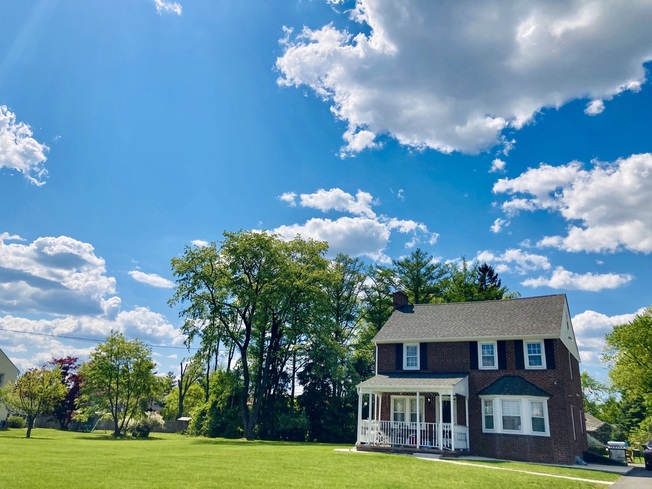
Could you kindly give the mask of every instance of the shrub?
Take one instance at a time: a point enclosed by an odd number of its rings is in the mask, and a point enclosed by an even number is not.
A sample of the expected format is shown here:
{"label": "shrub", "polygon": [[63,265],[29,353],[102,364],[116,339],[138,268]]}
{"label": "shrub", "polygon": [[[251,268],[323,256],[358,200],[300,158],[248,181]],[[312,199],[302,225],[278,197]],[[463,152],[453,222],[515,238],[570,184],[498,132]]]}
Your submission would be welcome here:
{"label": "shrub", "polygon": [[162,430],[165,424],[164,420],[160,414],[152,412],[147,412],[144,417],[137,420],[132,420],[128,426],[127,431],[131,433],[134,438],[147,438],[151,431]]}
{"label": "shrub", "polygon": [[19,428],[21,429],[26,427],[26,423],[25,419],[21,416],[10,416],[7,421],[7,426],[10,428]]}

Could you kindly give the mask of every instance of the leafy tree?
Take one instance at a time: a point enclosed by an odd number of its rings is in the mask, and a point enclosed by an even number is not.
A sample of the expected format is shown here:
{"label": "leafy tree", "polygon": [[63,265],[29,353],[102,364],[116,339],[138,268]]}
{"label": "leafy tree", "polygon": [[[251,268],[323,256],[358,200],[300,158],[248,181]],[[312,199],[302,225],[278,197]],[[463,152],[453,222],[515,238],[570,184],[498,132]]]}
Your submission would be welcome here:
{"label": "leafy tree", "polygon": [[311,322],[312,306],[323,293],[322,285],[327,277],[327,261],[322,257],[328,246],[324,243],[295,239],[287,242],[270,233],[241,231],[236,233],[226,233],[219,247],[214,243],[209,246],[186,248],[183,257],[172,259],[172,269],[177,281],[175,293],[169,304],[183,304],[182,316],[198,325],[197,334],[202,335],[207,325],[219,324],[221,334],[233,342],[240,357],[239,366],[242,377],[242,389],[239,402],[245,438],[254,438],[261,406],[280,389],[287,362],[292,355],[294,345],[304,334],[306,326]]}
{"label": "leafy tree", "polygon": [[193,383],[188,389],[184,396],[183,409],[180,417],[178,409],[179,403],[178,399],[179,393],[179,388],[173,389],[166,397],[164,406],[161,411],[161,415],[167,420],[176,420],[182,416],[190,416],[190,413],[198,406],[206,402],[204,396],[203,388],[197,383]]}
{"label": "leafy tree", "polygon": [[603,414],[604,403],[610,394],[608,386],[604,383],[597,380],[590,376],[589,372],[583,371],[581,374],[581,381],[583,396],[584,410],[596,417],[604,421]]}
{"label": "leafy tree", "polygon": [[463,256],[460,263],[451,262],[447,264],[447,275],[443,281],[441,286],[443,290],[442,294],[446,302],[467,302],[474,301],[495,300],[519,297],[519,293],[510,293],[507,287],[503,286],[497,274],[492,267],[485,263],[480,265],[474,262],[470,265]]}
{"label": "leafy tree", "polygon": [[84,380],[82,387],[82,398],[85,402],[86,410],[99,411],[109,413],[114,424],[113,437],[120,437],[131,419],[138,416],[143,410],[142,404],[150,398],[155,390],[157,383],[154,373],[155,365],[151,358],[151,350],[145,344],[138,340],[127,341],[121,333],[112,332],[104,343],[99,344],[90,355],[90,360],[81,366],[80,373]]}
{"label": "leafy tree", "polygon": [[367,278],[365,285],[363,300],[364,306],[363,315],[366,323],[372,325],[372,329],[371,339],[381,328],[389,318],[393,311],[392,302],[392,293],[395,286],[395,278],[392,270],[382,266],[368,267],[366,272]]}
{"label": "leafy tree", "polygon": [[3,401],[10,410],[26,416],[27,420],[27,428],[26,437],[30,438],[35,418],[39,415],[52,409],[66,396],[66,390],[61,381],[61,373],[58,366],[51,370],[43,367],[30,369],[25,372],[15,381],[4,388]]}
{"label": "leafy tree", "polygon": [[195,359],[185,363],[180,361],[180,375],[177,381],[177,415],[176,419],[183,416],[184,410],[184,403],[190,389],[198,384],[196,384],[202,375],[202,371],[200,363]]}
{"label": "leafy tree", "polygon": [[407,257],[399,260],[393,260],[393,271],[399,286],[407,295],[412,304],[424,304],[435,302],[441,297],[442,291],[440,285],[441,280],[445,277],[447,270],[443,264],[435,262],[433,257],[428,253],[418,248]]}
{"label": "leafy tree", "polygon": [[61,374],[61,382],[64,386],[66,390],[66,395],[62,400],[53,407],[53,414],[59,424],[61,430],[67,430],[71,421],[76,408],[77,401],[80,394],[81,378],[78,372],[80,365],[78,357],[66,356],[68,357],[56,358],[52,359],[48,364],[59,367]]}

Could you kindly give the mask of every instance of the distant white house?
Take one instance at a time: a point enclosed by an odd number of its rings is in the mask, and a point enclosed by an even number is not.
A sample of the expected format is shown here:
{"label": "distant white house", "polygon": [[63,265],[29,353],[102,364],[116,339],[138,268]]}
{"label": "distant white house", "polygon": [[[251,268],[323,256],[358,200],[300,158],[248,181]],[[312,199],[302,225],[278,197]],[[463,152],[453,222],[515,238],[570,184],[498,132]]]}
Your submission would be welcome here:
{"label": "distant white house", "polygon": [[[0,348],[0,388],[5,386],[10,382],[16,380],[19,374],[19,370]],[[4,405],[0,404],[0,424],[8,417],[8,412]]]}

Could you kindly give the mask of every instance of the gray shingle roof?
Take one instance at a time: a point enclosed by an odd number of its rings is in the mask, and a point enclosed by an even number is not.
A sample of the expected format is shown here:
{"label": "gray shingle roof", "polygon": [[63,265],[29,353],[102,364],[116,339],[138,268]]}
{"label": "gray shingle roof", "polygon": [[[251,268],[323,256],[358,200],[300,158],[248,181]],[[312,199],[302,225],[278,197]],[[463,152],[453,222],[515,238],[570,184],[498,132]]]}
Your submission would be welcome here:
{"label": "gray shingle roof", "polygon": [[538,387],[519,376],[508,376],[510,375],[502,377],[478,393],[479,396],[492,396],[503,395],[539,397],[550,397],[550,394],[549,394]]}
{"label": "gray shingle roof", "polygon": [[563,316],[566,305],[566,298],[564,294],[505,300],[474,302],[414,305],[395,310],[386,323],[376,335],[374,341],[378,343],[387,343],[407,341],[457,340],[477,338],[507,338],[546,337],[557,338],[560,334]]}

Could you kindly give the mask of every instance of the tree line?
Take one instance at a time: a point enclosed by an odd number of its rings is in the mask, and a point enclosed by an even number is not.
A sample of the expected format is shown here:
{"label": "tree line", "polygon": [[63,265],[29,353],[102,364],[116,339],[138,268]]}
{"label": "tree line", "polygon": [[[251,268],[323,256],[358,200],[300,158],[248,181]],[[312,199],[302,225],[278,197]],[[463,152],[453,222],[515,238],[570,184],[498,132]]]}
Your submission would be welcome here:
{"label": "tree line", "polygon": [[421,249],[385,265],[363,263],[361,259],[339,254],[333,260],[326,259],[327,243],[298,238],[288,241],[270,233],[242,231],[224,234],[223,241],[204,246],[190,246],[170,264],[177,284],[170,305],[179,307],[187,347],[197,347],[197,354],[180,362],[178,374],[156,375],[149,347],[137,340],[128,341],[122,334],[114,332],[90,354],[89,360],[81,364],[76,357],[53,359],[48,366],[27,371],[1,395],[12,411],[26,416],[29,436],[36,415],[49,413],[57,419],[61,428],[87,428],[101,416],[112,421],[114,436],[119,437],[131,430],[156,406],[168,420],[190,415],[192,432],[200,435],[272,439],[315,440],[327,442],[353,441],[355,435],[357,399],[355,385],[373,374],[374,354],[372,339],[392,313],[392,292],[402,289],[413,304],[514,298],[489,265],[461,260],[443,264]]}

